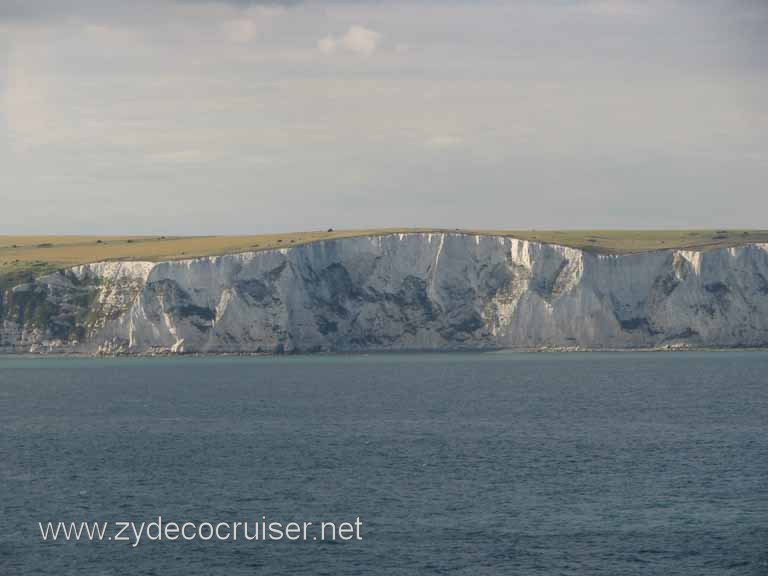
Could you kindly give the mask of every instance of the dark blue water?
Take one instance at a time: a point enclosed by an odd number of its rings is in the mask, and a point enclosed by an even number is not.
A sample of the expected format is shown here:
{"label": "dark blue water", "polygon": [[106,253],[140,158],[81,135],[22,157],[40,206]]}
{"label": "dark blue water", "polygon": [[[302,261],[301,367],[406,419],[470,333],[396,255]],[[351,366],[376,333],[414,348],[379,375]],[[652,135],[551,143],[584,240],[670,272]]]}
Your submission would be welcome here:
{"label": "dark blue water", "polygon": [[[0,575],[62,574],[131,575],[290,574],[443,574],[768,575],[768,353],[411,355],[345,357],[129,359],[0,359]],[[36,523],[57,520],[152,521],[159,515],[173,521],[297,520],[341,522],[361,517],[363,539],[343,542],[143,541],[135,548],[124,542],[43,542]]]}

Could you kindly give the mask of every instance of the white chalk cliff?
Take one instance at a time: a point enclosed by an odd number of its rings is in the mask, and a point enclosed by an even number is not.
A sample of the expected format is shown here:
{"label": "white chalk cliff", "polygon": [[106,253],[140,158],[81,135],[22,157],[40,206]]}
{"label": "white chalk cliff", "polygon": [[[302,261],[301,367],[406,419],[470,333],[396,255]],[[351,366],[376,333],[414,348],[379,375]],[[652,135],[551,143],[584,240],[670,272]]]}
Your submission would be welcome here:
{"label": "white chalk cliff", "polygon": [[630,255],[601,255],[570,248],[502,237],[439,233],[408,233],[321,241],[285,249],[163,262],[106,262],[81,266],[37,278],[35,282],[14,287],[3,296],[1,311],[0,352],[167,353],[280,352],[542,348],[768,347],[768,243],[705,251],[666,250]]}

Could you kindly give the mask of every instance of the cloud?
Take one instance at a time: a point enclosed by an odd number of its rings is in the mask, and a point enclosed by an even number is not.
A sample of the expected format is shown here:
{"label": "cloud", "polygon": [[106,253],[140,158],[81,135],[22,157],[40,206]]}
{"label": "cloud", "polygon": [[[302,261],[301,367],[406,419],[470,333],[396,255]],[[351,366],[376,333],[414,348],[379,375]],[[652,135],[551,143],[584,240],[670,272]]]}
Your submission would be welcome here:
{"label": "cloud", "polygon": [[425,143],[427,148],[435,150],[444,150],[458,147],[462,145],[462,140],[460,137],[451,135],[439,135],[428,139]]}
{"label": "cloud", "polygon": [[[76,232],[95,231],[119,209],[131,215],[120,222],[136,231],[172,226],[180,233],[248,230],[253,212],[269,210],[271,229],[308,228],[325,219],[350,227],[398,222],[403,216],[380,200],[390,193],[415,202],[411,221],[430,222],[435,189],[452,209],[444,217],[494,226],[513,210],[532,226],[660,226],[674,218],[705,226],[714,205],[735,224],[751,226],[768,207],[763,183],[768,177],[768,52],[765,47],[767,0],[638,0],[642,16],[610,16],[633,7],[586,0],[399,0],[397,6],[385,0],[306,0],[291,6],[183,0],[0,0],[0,190],[23,190],[25,194],[5,195],[0,228],[29,233],[40,227]],[[619,189],[633,192],[679,190],[662,221],[652,214],[620,211]],[[195,210],[213,195],[223,200],[213,216]],[[188,208],[175,224],[162,217],[182,200]],[[53,208],[40,218],[26,218],[35,208],[27,197]],[[303,211],[279,210],[287,196],[298,199]],[[520,195],[509,195],[510,181],[532,203],[519,210]],[[73,206],[93,204],[92,225]],[[157,210],[142,213],[136,206],[153,203]],[[734,192],[721,202],[724,188]]]}
{"label": "cloud", "polygon": [[255,22],[249,17],[227,21],[224,26],[226,36],[233,42],[240,43],[247,43],[254,39],[257,34],[257,28]]}
{"label": "cloud", "polygon": [[11,60],[10,65],[7,70],[5,81],[5,89],[0,92],[0,113],[4,113],[13,144],[17,150],[24,150],[45,144],[55,139],[55,132],[52,126],[54,113],[50,105],[50,88],[49,84],[44,76],[29,74],[24,67]]}
{"label": "cloud", "polygon": [[381,42],[382,36],[379,32],[369,29],[359,25],[352,25],[344,35],[339,38],[329,35],[319,40],[317,44],[319,50],[326,55],[334,53],[339,48],[351,53],[357,54],[363,56],[370,56],[375,52]]}
{"label": "cloud", "polygon": [[42,19],[68,12],[74,9],[73,3],[65,0],[58,2],[50,0],[4,0],[0,5],[0,20],[15,20]]}
{"label": "cloud", "polygon": [[145,156],[147,160],[154,163],[167,164],[185,164],[198,163],[206,157],[204,153],[198,149],[183,149],[171,151],[150,153]]}
{"label": "cloud", "polygon": [[646,3],[642,3],[636,0],[589,0],[575,5],[575,9],[597,16],[611,17],[632,16],[642,15],[649,8]]}
{"label": "cloud", "polygon": [[330,35],[318,40],[318,49],[324,54],[331,54],[335,52],[337,43],[334,37]]}
{"label": "cloud", "polygon": [[118,19],[127,14],[137,11],[152,11],[160,2],[153,3],[148,0],[135,0],[131,2],[121,2],[114,0],[0,0],[0,21],[17,22],[53,22],[62,20],[79,19],[94,21],[100,21]]}
{"label": "cloud", "polygon": [[381,39],[381,34],[375,31],[359,26],[351,26],[342,39],[342,44],[344,48],[351,52],[367,56],[372,54],[376,49]]}

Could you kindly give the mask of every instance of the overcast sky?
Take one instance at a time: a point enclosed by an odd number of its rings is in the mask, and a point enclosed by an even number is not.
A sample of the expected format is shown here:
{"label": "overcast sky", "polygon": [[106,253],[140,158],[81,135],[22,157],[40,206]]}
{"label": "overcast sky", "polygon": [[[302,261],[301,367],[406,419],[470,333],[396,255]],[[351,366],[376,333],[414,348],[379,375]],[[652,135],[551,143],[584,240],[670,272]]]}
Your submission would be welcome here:
{"label": "overcast sky", "polygon": [[202,234],[393,226],[428,226],[489,228],[768,227],[768,3],[763,0],[597,0],[305,1],[275,2],[172,0],[0,0],[0,233],[130,233]]}

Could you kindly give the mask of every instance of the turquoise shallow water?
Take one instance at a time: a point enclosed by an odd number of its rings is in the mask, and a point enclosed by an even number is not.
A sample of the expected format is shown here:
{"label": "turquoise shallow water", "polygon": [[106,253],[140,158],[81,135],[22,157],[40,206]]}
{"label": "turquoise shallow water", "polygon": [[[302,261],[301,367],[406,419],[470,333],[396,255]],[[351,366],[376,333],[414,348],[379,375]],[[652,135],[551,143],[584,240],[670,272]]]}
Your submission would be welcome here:
{"label": "turquoise shallow water", "polygon": [[[768,575],[768,352],[704,352],[700,353],[461,354],[281,357],[277,358],[79,359],[0,358],[0,575],[63,574],[351,574],[692,575]],[[36,522],[53,520],[152,521],[159,515],[174,521],[298,520],[363,521],[362,540],[345,542],[142,542],[136,549],[123,542],[42,542]]]}

